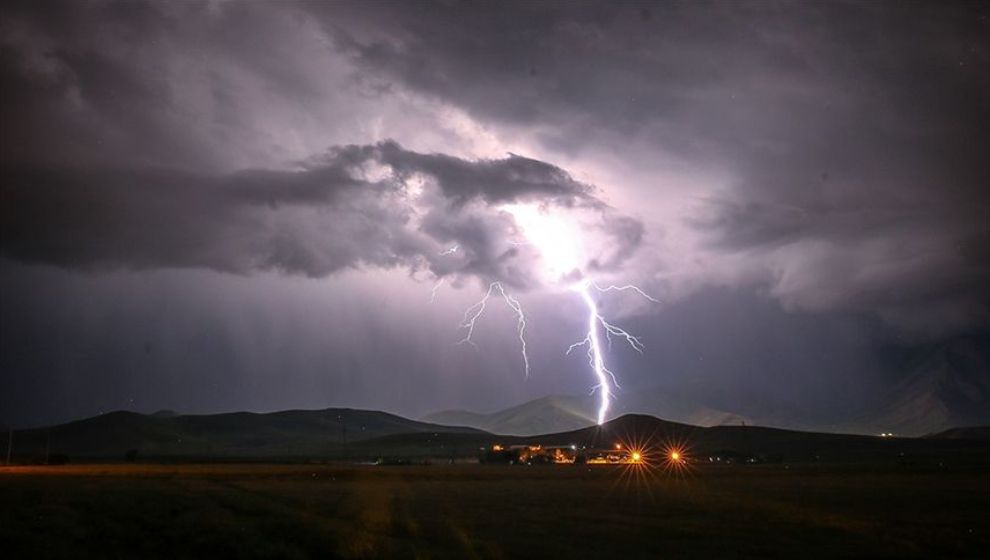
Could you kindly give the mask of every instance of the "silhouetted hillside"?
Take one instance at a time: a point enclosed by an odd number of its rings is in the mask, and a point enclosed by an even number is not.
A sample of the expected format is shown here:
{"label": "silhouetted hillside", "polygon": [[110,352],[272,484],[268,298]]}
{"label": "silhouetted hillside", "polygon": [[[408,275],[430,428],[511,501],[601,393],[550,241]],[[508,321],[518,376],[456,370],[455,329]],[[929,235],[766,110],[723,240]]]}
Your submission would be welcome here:
{"label": "silhouetted hillside", "polygon": [[504,445],[522,444],[595,448],[610,448],[617,444],[652,450],[653,455],[670,446],[678,447],[695,460],[706,462],[709,457],[728,457],[735,461],[813,463],[868,463],[909,464],[919,461],[938,465],[965,457],[967,462],[979,461],[982,465],[990,462],[990,442],[966,439],[888,438],[871,436],[806,432],[751,426],[727,426],[701,427],[666,421],[648,415],[629,414],[602,424],[565,432],[528,436],[458,433],[422,434],[395,434],[361,442],[357,447],[373,451],[433,457],[463,453],[468,454],[497,443]]}
{"label": "silhouetted hillside", "polygon": [[662,447],[673,444],[683,447],[687,453],[703,460],[710,456],[725,455],[751,458],[756,461],[823,462],[872,462],[880,460],[903,462],[941,457],[943,453],[955,453],[961,450],[986,456],[990,451],[990,446],[981,442],[955,442],[947,440],[937,441],[913,438],[886,438],[870,436],[808,432],[751,426],[716,426],[706,428],[668,422],[646,415],[627,415],[601,425],[569,433],[544,436],[538,439],[547,444],[573,444],[595,446],[616,442]]}
{"label": "silhouetted hillside", "polygon": [[52,455],[67,455],[72,459],[99,458],[122,459],[133,449],[138,458],[241,458],[250,459],[297,458],[361,460],[382,457],[452,458],[477,456],[479,451],[496,443],[511,444],[571,445],[590,448],[610,448],[617,444],[656,450],[672,445],[684,447],[685,453],[703,461],[712,456],[748,458],[758,462],[867,462],[871,461],[908,462],[926,458],[942,463],[959,450],[990,456],[990,440],[982,438],[987,428],[958,429],[927,438],[896,438],[805,432],[749,426],[700,427],[662,420],[648,415],[628,414],[603,424],[567,431],[525,436],[497,435],[475,429],[418,422],[383,412],[347,409],[329,409],[314,411],[290,411],[262,414],[241,412],[229,414],[174,416],[116,412],[48,428],[14,432],[14,457],[19,460],[36,460],[44,457],[47,448]]}
{"label": "silhouetted hillside", "polygon": [[[712,398],[713,388],[700,383],[661,388],[643,389],[627,393],[613,403],[612,414],[628,413],[649,415],[691,425],[709,427],[751,425],[772,426],[792,430],[877,435],[890,432],[898,436],[917,437],[945,431],[955,427],[990,425],[990,378],[985,373],[990,370],[990,339],[969,336],[924,348],[906,362],[903,378],[882,400],[862,409],[846,411],[823,417],[812,416],[797,403],[765,403],[742,410]],[[471,426],[493,433],[513,435],[532,435],[573,430],[593,424],[598,404],[596,397],[549,396],[489,414],[466,411],[446,411],[430,414],[423,420],[442,424]]]}
{"label": "silhouetted hillside", "polygon": [[977,426],[973,427],[964,427],[951,429],[927,436],[931,438],[944,439],[957,439],[980,440],[990,440],[990,426]]}
{"label": "silhouetted hillside", "polygon": [[890,394],[887,400],[876,409],[846,423],[841,427],[854,431],[870,433],[891,432],[898,435],[919,436],[945,431],[955,427],[989,425],[990,421],[990,378],[985,373],[990,370],[990,351],[987,340],[979,338],[957,340],[937,346],[914,363],[908,375]]}
{"label": "silhouetted hillside", "polygon": [[474,428],[444,426],[414,421],[384,412],[348,409],[327,409],[323,410],[296,410],[261,414],[245,412],[207,415],[173,415],[156,413],[151,415],[120,411],[46,428],[18,431],[14,433],[14,451],[16,456],[39,455],[47,451],[67,454],[73,457],[123,457],[128,450],[137,450],[139,456],[234,456],[249,457],[333,454],[346,445],[395,433],[440,432],[482,434]]}

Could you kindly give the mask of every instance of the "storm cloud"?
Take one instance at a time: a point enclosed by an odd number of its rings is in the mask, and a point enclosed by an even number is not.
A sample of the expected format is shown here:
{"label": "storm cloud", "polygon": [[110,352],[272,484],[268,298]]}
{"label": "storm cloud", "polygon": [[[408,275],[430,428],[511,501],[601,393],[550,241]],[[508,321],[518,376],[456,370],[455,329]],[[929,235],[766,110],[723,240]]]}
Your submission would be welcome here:
{"label": "storm cloud", "polygon": [[[232,393],[194,399],[199,409],[277,406],[263,397],[279,393],[278,407],[366,404],[413,415],[449,407],[491,408],[546,394],[585,392],[585,363],[561,355],[580,327],[567,295],[544,289],[540,253],[524,242],[510,208],[523,203],[567,218],[589,244],[580,272],[610,282],[634,281],[664,303],[642,304],[608,293],[599,304],[644,337],[646,356],[613,356],[630,393],[663,386],[722,396],[718,405],[840,414],[855,391],[863,404],[881,399],[938,350],[984,348],[990,328],[990,173],[985,152],[990,142],[990,10],[982,3],[604,2],[12,2],[6,4],[0,28],[0,245],[2,408],[15,421],[51,418],[26,403],[43,401],[45,389],[96,380],[74,415],[125,405],[142,390],[134,370],[155,372],[140,406],[157,407],[159,392],[180,398],[204,376]],[[461,315],[491,280],[504,282],[530,312],[534,376],[526,386],[503,357],[516,354],[512,317],[475,355],[449,344]],[[380,396],[380,386],[401,383],[403,399]],[[442,278],[446,287],[428,308],[430,286]]]}
{"label": "storm cloud", "polygon": [[871,310],[910,328],[962,329],[986,319],[990,270],[983,246],[990,235],[986,190],[990,177],[984,151],[990,143],[990,74],[981,70],[990,66],[988,10],[974,3],[910,4],[893,9],[889,4],[773,3],[744,6],[715,2],[657,4],[575,3],[566,10],[530,3],[480,7],[456,3],[428,11],[405,7],[354,10],[350,5],[315,8],[341,48],[360,65],[390,81],[463,104],[481,118],[548,123],[545,141],[563,150],[577,150],[591,142],[611,145],[618,139],[682,166],[717,169],[722,183],[699,193],[693,214],[680,217],[698,234],[698,250],[710,256],[706,273],[692,279],[697,285],[729,283],[759,284],[787,306],[814,311],[845,309]]}
{"label": "storm cloud", "polygon": [[[514,155],[498,160],[469,161],[441,154],[422,154],[406,150],[393,141],[373,145],[336,147],[293,170],[253,170],[214,175],[164,168],[58,168],[53,166],[2,170],[4,207],[0,216],[0,249],[5,257],[31,262],[86,268],[201,268],[238,273],[271,270],[317,277],[360,266],[431,270],[437,278],[453,274],[476,275],[487,281],[504,281],[513,286],[528,287],[535,283],[531,263],[521,262],[526,253],[511,242],[521,238],[510,215],[498,208],[508,203],[533,203],[542,207],[585,208],[599,214],[602,234],[613,237],[611,257],[594,265],[616,266],[633,252],[641,238],[641,224],[615,213],[592,195],[593,189],[572,179],[566,171],[547,163]],[[449,247],[457,246],[456,254],[442,255]]]}

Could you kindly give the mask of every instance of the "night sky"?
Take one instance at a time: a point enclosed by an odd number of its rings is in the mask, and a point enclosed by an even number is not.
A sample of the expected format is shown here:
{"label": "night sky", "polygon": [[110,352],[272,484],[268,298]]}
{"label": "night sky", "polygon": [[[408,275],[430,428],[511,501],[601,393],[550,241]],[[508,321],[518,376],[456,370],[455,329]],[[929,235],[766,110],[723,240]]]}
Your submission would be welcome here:
{"label": "night sky", "polygon": [[[611,284],[635,283],[661,302],[653,303],[628,292],[597,294],[602,311],[646,345],[643,356],[617,344],[607,357],[622,386],[616,400],[631,403],[653,394],[689,395],[702,405],[758,418],[780,413],[796,422],[830,422],[880,404],[906,380],[958,367],[976,400],[990,396],[990,9],[982,2],[667,2],[662,4],[493,2],[30,2],[5,2],[0,30],[0,424],[31,427],[120,409],[193,413],[340,406],[381,409],[413,417],[452,407],[488,412],[547,395],[586,395],[595,383],[584,354],[563,352],[583,335],[587,316],[579,298],[546,270],[553,257],[528,244],[510,208],[530,208],[565,221],[580,237],[579,266],[566,275]],[[526,314],[531,374],[523,374],[513,311],[493,298],[470,343],[458,345],[462,315],[496,280],[518,299]]]}

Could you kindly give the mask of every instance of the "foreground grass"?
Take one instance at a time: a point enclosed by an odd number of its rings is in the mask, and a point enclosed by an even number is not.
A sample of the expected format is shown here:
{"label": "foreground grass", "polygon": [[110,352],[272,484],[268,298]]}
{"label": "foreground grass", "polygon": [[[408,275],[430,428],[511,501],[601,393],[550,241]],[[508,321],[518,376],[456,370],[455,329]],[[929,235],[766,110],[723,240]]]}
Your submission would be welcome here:
{"label": "foreground grass", "polygon": [[485,466],[410,467],[269,465],[85,465],[0,469],[0,541],[6,558],[167,558],[198,557],[265,558],[506,558],[525,557],[742,558],[849,557],[890,558],[979,557],[990,545],[990,474],[975,472],[762,467],[703,467],[679,476],[650,470],[607,467],[507,467]]}

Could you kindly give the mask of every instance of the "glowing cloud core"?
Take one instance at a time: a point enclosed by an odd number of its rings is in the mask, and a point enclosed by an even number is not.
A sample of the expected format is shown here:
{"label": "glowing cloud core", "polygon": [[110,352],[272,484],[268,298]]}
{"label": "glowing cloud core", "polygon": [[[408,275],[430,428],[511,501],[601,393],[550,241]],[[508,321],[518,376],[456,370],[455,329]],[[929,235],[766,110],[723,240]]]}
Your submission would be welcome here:
{"label": "glowing cloud core", "polygon": [[[644,346],[638,338],[610,323],[601,315],[592,292],[632,291],[653,302],[658,302],[635,285],[601,286],[583,273],[584,251],[580,232],[573,222],[548,212],[546,208],[528,204],[505,205],[501,209],[511,215],[525,240],[516,244],[533,246],[544,266],[543,273],[548,284],[561,286],[577,293],[587,309],[587,331],[583,339],[571,345],[566,353],[583,346],[587,349],[588,362],[598,382],[591,391],[598,391],[599,399],[597,421],[599,425],[605,421],[618,383],[615,375],[606,365],[601,339],[603,331],[610,350],[613,336],[622,338],[636,351],[642,353]],[[525,336],[526,318],[519,301],[512,297],[500,282],[492,282],[483,298],[467,310],[460,326],[468,332],[461,342],[473,343],[472,336],[476,320],[484,313],[489,299],[496,290],[518,317],[518,335],[521,343],[523,363],[528,377],[529,367]]]}

